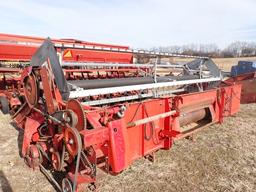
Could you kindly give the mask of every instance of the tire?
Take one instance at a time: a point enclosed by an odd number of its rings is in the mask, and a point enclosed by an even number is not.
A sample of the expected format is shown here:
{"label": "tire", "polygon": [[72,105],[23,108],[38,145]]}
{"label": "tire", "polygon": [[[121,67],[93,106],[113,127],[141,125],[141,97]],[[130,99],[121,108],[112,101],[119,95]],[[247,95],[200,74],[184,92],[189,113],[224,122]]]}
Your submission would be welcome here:
{"label": "tire", "polygon": [[9,106],[9,102],[7,98],[3,96],[0,96],[0,100],[1,110],[3,114],[9,114],[10,109]]}

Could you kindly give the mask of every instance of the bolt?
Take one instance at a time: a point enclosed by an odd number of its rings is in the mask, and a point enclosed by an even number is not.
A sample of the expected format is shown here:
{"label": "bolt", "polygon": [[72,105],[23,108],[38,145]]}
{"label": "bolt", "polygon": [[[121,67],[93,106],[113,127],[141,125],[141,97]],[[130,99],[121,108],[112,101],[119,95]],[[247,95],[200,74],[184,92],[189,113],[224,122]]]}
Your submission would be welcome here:
{"label": "bolt", "polygon": [[120,108],[120,111],[123,112],[126,110],[126,106],[122,105]]}
{"label": "bolt", "polygon": [[69,145],[70,143],[71,145],[74,143],[73,139],[70,139],[69,141]]}
{"label": "bolt", "polygon": [[66,112],[62,114],[62,119],[67,122],[71,121],[70,120],[70,118],[67,113],[67,112]]}
{"label": "bolt", "polygon": [[70,117],[66,117],[66,122],[70,122],[71,120],[71,118]]}

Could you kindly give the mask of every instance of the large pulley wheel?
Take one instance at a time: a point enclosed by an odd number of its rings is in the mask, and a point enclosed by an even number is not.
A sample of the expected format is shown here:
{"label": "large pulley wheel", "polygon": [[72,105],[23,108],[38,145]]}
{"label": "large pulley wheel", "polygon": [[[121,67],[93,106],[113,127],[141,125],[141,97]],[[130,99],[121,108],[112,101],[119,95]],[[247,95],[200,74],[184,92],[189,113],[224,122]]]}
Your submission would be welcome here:
{"label": "large pulley wheel", "polygon": [[68,127],[68,128],[65,129],[64,134],[64,139],[66,146],[67,150],[73,157],[77,155],[78,153],[82,148],[82,142],[81,137],[77,129]]}
{"label": "large pulley wheel", "polygon": [[29,106],[33,107],[37,104],[38,100],[38,86],[35,75],[32,72],[30,75],[24,78],[23,84],[24,90],[24,94],[28,104],[29,104]]}
{"label": "large pulley wheel", "polygon": [[72,187],[72,183],[71,182],[68,178],[64,178],[62,181],[62,192],[72,192],[73,191]]}
{"label": "large pulley wheel", "polygon": [[75,99],[72,99],[67,102],[66,109],[73,111],[76,114],[77,118],[77,123],[74,127],[79,131],[84,130],[85,126],[86,128],[86,123],[85,114],[82,106],[79,101]]}

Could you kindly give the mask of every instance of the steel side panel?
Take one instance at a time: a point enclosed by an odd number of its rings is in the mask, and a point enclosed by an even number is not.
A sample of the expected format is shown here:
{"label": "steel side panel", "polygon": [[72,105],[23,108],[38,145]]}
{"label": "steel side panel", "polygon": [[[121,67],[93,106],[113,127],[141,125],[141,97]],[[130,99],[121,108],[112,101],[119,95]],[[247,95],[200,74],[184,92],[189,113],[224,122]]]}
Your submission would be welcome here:
{"label": "steel side panel", "polygon": [[242,86],[241,101],[241,103],[245,104],[246,103],[256,103],[256,77],[255,77],[252,79],[246,80],[241,82]]}
{"label": "steel side panel", "polygon": [[[170,117],[169,125],[166,121],[167,118],[159,119],[153,122],[155,127],[153,133],[153,137],[146,141],[144,129],[146,125],[147,134],[149,137],[151,123],[146,123],[148,124],[127,128],[127,141],[128,145],[125,145],[129,148],[126,151],[126,159],[129,165],[133,161],[164,147],[164,143],[165,139],[159,139],[159,133],[163,130],[165,125],[167,128],[171,126],[174,131],[179,125],[179,123],[171,125],[171,122],[176,122],[177,117]],[[178,109],[185,109],[189,111],[200,109],[207,107],[211,107],[213,115],[213,122],[219,122],[219,114],[221,113],[219,105],[217,103],[217,97],[219,89],[216,89],[198,93],[182,95],[183,104],[181,102]],[[133,121],[139,120],[147,117],[147,116],[153,116],[158,114],[165,113],[168,108],[166,103],[167,97],[162,99],[156,99],[135,103],[131,103],[125,113],[125,123],[127,124]],[[240,103],[238,99],[240,94],[241,86],[237,85],[229,86],[224,88],[226,92],[226,97],[231,97],[231,93],[239,96],[237,98],[233,96],[231,102],[231,107],[228,115],[231,115],[235,113],[239,110]],[[145,109],[148,111],[146,115]],[[173,135],[173,140],[175,137]]]}
{"label": "steel side panel", "polygon": [[[128,158],[130,162],[163,147],[163,141],[164,140],[160,141],[157,140],[159,131],[164,129],[164,119],[158,119],[158,120],[143,125],[127,128],[127,131],[129,143],[129,156]],[[159,114],[164,113],[165,111],[165,100],[163,99],[161,100],[150,100],[140,103],[135,103],[131,104],[125,113],[125,121],[127,125],[130,122],[134,121]],[[149,139],[152,131],[150,131],[152,124],[155,128],[151,139],[147,140],[145,137],[145,133]],[[144,111],[146,110],[147,112]],[[145,132],[146,129],[146,134]]]}
{"label": "steel side panel", "polygon": [[[123,53],[105,52],[98,51],[82,50],[76,50],[68,49],[64,51],[63,56],[64,54],[63,60],[66,61],[75,61],[80,62],[84,61],[89,62],[104,62],[125,63],[131,63],[133,62],[133,58],[132,54],[127,53]],[[65,57],[65,54],[70,51],[71,52],[71,56],[69,57]]]}
{"label": "steel side panel", "polygon": [[40,127],[41,123],[31,118],[27,117],[26,119],[24,133],[22,148],[22,156],[24,157],[26,154],[27,149],[29,146],[30,145],[33,134],[37,132],[38,127]]}
{"label": "steel side panel", "polygon": [[213,104],[215,102],[217,97],[217,93],[216,89],[212,90],[199,93],[195,93],[184,95],[182,95],[182,103],[179,104],[179,107],[180,111],[191,112],[189,111],[194,110],[204,108],[208,106]]}
{"label": "steel side panel", "polygon": [[6,60],[23,61],[30,61],[33,54],[36,52],[37,48],[38,47],[33,47],[17,45],[6,45],[0,44],[0,60]]}
{"label": "steel side panel", "polygon": [[[63,57],[63,61],[68,61],[95,62],[101,62],[128,63],[132,63],[133,59],[133,58],[132,54],[128,53],[122,53],[102,52],[98,51],[82,50],[75,50],[69,49],[64,52],[64,56],[67,51],[72,51],[72,56],[70,57]],[[30,61],[32,56],[36,51],[38,47],[25,45],[27,46],[25,46],[12,44],[0,44],[0,60],[11,61]]]}
{"label": "steel side panel", "polygon": [[240,75],[230,78],[225,81],[228,83],[238,84],[242,85],[241,100],[241,104],[252,103],[256,103],[256,72],[251,72],[253,73],[249,73]]}

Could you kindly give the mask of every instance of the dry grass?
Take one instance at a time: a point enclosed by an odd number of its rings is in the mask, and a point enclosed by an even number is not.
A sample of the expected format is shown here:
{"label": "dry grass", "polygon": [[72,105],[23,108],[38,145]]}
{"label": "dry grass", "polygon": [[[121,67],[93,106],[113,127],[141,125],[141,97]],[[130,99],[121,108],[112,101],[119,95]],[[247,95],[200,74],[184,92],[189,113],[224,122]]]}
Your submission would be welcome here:
{"label": "dry grass", "polygon": [[[224,191],[251,192],[256,191],[256,123],[255,119],[256,109],[256,104],[242,105],[241,110],[236,116],[227,118],[225,122],[221,125],[214,125],[204,130],[197,135],[195,142],[185,140],[177,141],[171,151],[161,151],[157,152],[157,160],[154,164],[144,159],[136,161],[133,165],[118,176],[109,176],[100,172],[98,180],[99,191],[169,191],[199,192],[212,191]],[[26,167],[20,157],[17,143],[18,133],[9,123],[9,117],[1,115],[0,140],[0,173],[2,172],[0,183],[3,191],[29,191],[53,191],[53,189],[43,175],[38,171],[33,171]]]}

